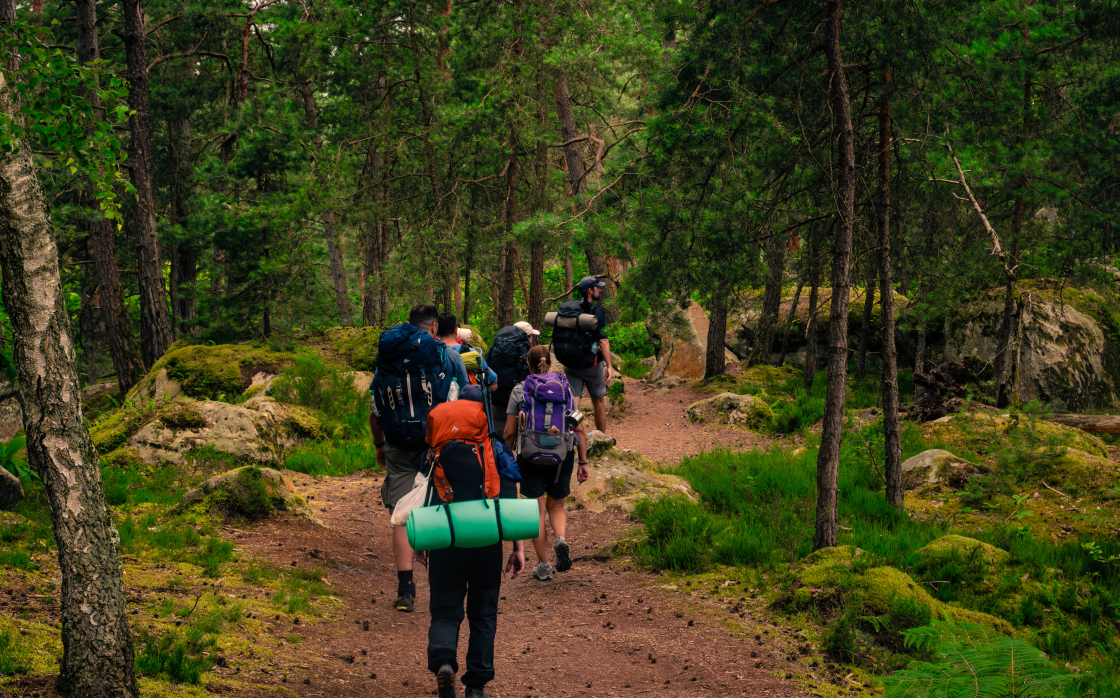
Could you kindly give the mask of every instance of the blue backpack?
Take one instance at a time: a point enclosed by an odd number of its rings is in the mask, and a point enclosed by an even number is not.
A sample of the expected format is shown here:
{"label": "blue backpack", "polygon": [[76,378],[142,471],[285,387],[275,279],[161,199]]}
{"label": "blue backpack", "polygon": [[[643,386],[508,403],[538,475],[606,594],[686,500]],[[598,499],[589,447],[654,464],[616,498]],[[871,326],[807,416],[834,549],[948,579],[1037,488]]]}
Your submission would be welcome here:
{"label": "blue backpack", "polygon": [[377,370],[370,387],[378,422],[386,438],[392,445],[404,448],[422,448],[425,444],[428,414],[440,400],[436,392],[444,377],[442,352],[443,344],[409,323],[403,323],[382,332],[379,339]]}

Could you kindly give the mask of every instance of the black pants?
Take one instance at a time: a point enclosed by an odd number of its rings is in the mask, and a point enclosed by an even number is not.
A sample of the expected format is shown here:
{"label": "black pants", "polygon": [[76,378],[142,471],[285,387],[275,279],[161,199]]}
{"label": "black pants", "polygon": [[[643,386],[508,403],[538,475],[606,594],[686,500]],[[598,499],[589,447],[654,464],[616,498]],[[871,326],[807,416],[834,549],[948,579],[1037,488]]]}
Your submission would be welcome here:
{"label": "black pants", "polygon": [[448,664],[458,673],[457,653],[460,627],[464,617],[464,598],[470,633],[466,661],[467,671],[462,678],[463,685],[481,687],[494,678],[493,658],[503,558],[502,543],[470,549],[450,548],[429,551],[430,623],[427,667],[435,674],[443,664]]}

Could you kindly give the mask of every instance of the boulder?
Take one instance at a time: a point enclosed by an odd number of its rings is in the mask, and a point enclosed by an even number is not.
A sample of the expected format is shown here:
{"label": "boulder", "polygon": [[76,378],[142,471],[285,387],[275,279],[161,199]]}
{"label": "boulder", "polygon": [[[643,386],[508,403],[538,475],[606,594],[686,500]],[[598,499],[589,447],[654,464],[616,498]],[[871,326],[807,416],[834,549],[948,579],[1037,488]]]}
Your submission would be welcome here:
{"label": "boulder", "polygon": [[23,417],[21,403],[19,402],[17,389],[14,382],[5,379],[0,382],[0,441],[10,441],[17,433],[23,429]]}
{"label": "boulder", "polygon": [[[1091,290],[1065,287],[1052,287],[1041,281],[1021,284],[1019,296],[1024,314],[1020,367],[1019,391],[1023,402],[1036,399],[1052,405],[1055,409],[1076,411],[1120,405],[1120,340],[1109,334],[1114,331],[1105,323],[1108,301]],[[995,359],[1003,310],[1003,291],[998,291],[984,301],[962,307],[948,322],[944,358],[950,361],[973,355],[991,363]]]}
{"label": "boulder", "polygon": [[[174,409],[161,411],[160,417],[145,424],[128,439],[128,446],[134,449],[141,459],[149,463],[165,461],[181,463],[188,451],[208,447],[246,460],[258,462],[274,462],[280,451],[293,447],[308,438],[316,438],[322,435],[320,424],[311,412],[305,409],[279,403],[265,396],[256,396],[240,406],[213,401],[176,401]],[[188,412],[197,415],[197,419],[188,418]]]}
{"label": "boulder", "polygon": [[1008,561],[1010,557],[1009,553],[990,544],[975,539],[957,535],[947,535],[933,541],[924,547],[918,550],[918,555],[922,558],[923,564],[928,566],[934,563],[956,558],[961,559],[969,559],[977,556],[981,557],[990,564],[1000,565]]}
{"label": "boulder", "polygon": [[208,345],[192,345],[181,339],[173,345],[153,366],[149,373],[131,389],[126,399],[131,400],[137,397],[173,398],[181,394],[196,399],[234,399],[252,384],[254,376],[261,373],[277,373],[294,359],[294,354],[253,347],[246,344]]}
{"label": "boulder", "polygon": [[3,467],[0,467],[0,507],[12,506],[22,500],[24,496],[23,488],[18,478]]}
{"label": "boulder", "polygon": [[616,443],[615,439],[598,430],[592,430],[587,438],[587,451],[589,459],[598,457],[610,451]]}
{"label": "boulder", "polygon": [[929,484],[943,483],[955,488],[960,488],[979,472],[975,465],[945,450],[939,449],[929,449],[906,460],[902,465],[904,488],[911,489]]}
{"label": "boulder", "polygon": [[753,429],[758,429],[769,423],[773,416],[773,412],[767,403],[759,397],[726,392],[709,399],[698,401],[690,405],[687,411],[687,416],[690,422],[696,423],[713,422],[747,427]]}
{"label": "boulder", "polygon": [[[233,514],[246,515],[251,518],[269,513],[273,510],[288,511],[315,519],[314,514],[303,498],[298,496],[291,481],[276,470],[266,467],[244,466],[209,478],[200,487],[187,491],[182,498],[183,503],[189,505],[201,502],[211,495],[216,495],[214,503]],[[263,494],[264,501],[254,501],[253,494]],[[259,492],[256,483],[259,479]]]}
{"label": "boulder", "polygon": [[611,448],[592,459],[589,466],[590,476],[587,482],[578,485],[573,482],[573,491],[568,503],[596,512],[600,512],[616,506],[629,514],[640,500],[647,497],[658,497],[667,494],[682,494],[695,501],[696,497],[686,481],[677,476],[659,472],[656,465],[636,452],[615,448]]}
{"label": "boulder", "polygon": [[[658,354],[658,358],[648,376],[648,380],[656,381],[668,374],[679,376],[686,379],[699,379],[704,377],[706,358],[709,323],[707,316],[699,304],[692,302],[684,311],[674,306],[670,309],[670,316],[666,321],[652,324],[648,328],[651,335],[660,337],[661,343]],[[729,364],[737,362],[738,358],[725,348],[725,359]]]}

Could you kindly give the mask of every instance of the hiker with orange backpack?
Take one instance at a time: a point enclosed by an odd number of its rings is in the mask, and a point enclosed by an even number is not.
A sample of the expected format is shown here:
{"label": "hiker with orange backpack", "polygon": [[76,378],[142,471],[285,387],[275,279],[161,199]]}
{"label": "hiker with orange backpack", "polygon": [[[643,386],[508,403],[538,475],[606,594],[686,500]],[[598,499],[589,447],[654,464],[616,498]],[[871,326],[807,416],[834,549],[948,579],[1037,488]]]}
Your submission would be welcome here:
{"label": "hiker with orange backpack", "polygon": [[[566,500],[571,492],[571,480],[577,451],[579,458],[577,479],[580,484],[589,478],[585,432],[572,390],[563,374],[552,372],[550,352],[546,346],[535,346],[527,354],[529,376],[514,387],[506,410],[507,418],[503,436],[516,454],[521,476],[520,494],[527,498],[537,498],[540,504],[541,535],[532,541],[539,562],[531,574],[541,581],[551,580],[553,571],[565,572],[573,566],[566,536]],[[554,548],[556,557],[555,569],[548,561],[547,533],[544,526],[546,514],[556,536]]]}
{"label": "hiker with orange backpack", "polygon": [[[493,656],[503,559],[502,542],[475,548],[457,548],[452,541],[452,547],[429,550],[430,624],[427,653],[429,670],[436,674],[438,698],[458,698],[454,680],[458,670],[458,637],[464,614],[464,599],[470,629],[466,662],[467,671],[462,678],[466,698],[488,698],[484,687],[494,676]],[[464,388],[458,401],[441,404],[430,412],[427,425],[429,488],[430,503],[448,503],[497,498],[516,499],[516,472],[501,460],[502,444],[495,439],[482,386],[471,385]],[[522,573],[525,565],[523,541],[515,541],[504,570],[514,579]]]}

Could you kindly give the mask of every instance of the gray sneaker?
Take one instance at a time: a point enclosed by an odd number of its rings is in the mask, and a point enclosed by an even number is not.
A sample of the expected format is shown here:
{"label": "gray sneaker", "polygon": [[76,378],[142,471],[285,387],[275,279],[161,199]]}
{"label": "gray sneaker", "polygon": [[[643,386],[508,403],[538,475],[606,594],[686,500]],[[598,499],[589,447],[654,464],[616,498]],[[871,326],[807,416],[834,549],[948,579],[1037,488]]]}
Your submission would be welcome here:
{"label": "gray sneaker", "polygon": [[533,569],[532,576],[539,580],[544,581],[552,580],[553,576],[553,567],[550,563],[541,562]]}

